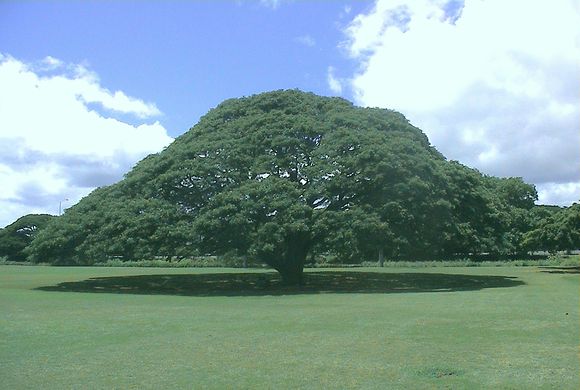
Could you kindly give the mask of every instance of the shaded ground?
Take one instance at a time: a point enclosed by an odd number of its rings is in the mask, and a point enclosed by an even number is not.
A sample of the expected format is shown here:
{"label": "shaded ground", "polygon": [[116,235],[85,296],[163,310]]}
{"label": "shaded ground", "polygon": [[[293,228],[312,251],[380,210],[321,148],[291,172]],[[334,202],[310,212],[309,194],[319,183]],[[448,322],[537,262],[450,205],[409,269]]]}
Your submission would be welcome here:
{"label": "shaded ground", "polygon": [[83,281],[63,282],[53,286],[40,287],[36,289],[46,291],[139,294],[150,294],[196,296],[245,296],[335,293],[394,293],[417,292],[445,292],[478,290],[486,288],[511,287],[526,284],[514,277],[498,276],[450,274],[422,273],[341,272],[305,272],[305,285],[298,287],[282,286],[278,273],[234,273],[200,274],[148,275],[91,278]]}
{"label": "shaded ground", "polygon": [[540,268],[542,272],[550,273],[563,274],[580,274],[580,266],[569,266],[565,267],[538,267]]}

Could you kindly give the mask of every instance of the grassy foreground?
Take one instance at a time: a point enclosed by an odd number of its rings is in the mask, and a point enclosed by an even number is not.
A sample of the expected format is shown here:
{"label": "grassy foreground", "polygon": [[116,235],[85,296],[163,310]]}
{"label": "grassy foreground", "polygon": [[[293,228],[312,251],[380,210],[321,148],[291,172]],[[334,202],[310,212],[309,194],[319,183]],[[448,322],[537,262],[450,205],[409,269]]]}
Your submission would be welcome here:
{"label": "grassy foreground", "polygon": [[218,388],[351,388],[404,389],[443,388],[576,389],[580,387],[579,336],[579,307],[580,277],[578,269],[524,267],[327,270],[309,273],[304,291],[278,290],[274,273],[245,273],[238,269],[198,269],[72,268],[1,266],[0,271],[0,389]]}

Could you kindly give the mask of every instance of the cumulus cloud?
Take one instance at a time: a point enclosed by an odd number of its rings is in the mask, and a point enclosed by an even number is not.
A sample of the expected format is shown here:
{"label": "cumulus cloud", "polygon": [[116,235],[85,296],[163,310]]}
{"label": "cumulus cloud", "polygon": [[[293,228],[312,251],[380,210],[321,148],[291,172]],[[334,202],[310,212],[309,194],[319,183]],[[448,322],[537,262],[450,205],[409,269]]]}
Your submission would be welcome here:
{"label": "cumulus cloud", "polygon": [[[150,119],[161,114],[155,105],[127,95],[121,91],[111,92],[100,85],[97,75],[85,66],[74,64],[66,64],[56,58],[48,57],[38,63],[28,64],[11,57],[0,55],[0,163],[0,226],[4,226],[22,215],[33,212],[57,213],[59,202],[69,198],[66,208],[97,187],[110,184],[118,180],[138,161],[150,153],[158,152],[173,140],[160,123]],[[124,122],[114,117],[115,112],[130,115],[138,119],[137,125]],[[103,109],[96,112],[94,105]]]}
{"label": "cumulus cloud", "polygon": [[580,199],[580,104],[578,63],[580,59],[580,10],[573,1],[542,2],[489,0],[419,0],[410,2],[399,0],[379,0],[368,13],[357,15],[345,29],[346,39],[342,46],[351,57],[360,63],[360,69],[349,81],[358,104],[391,108],[401,111],[416,125],[425,131],[434,145],[447,156],[479,169],[488,174],[503,176],[519,176],[537,185],[541,203],[569,204]]}

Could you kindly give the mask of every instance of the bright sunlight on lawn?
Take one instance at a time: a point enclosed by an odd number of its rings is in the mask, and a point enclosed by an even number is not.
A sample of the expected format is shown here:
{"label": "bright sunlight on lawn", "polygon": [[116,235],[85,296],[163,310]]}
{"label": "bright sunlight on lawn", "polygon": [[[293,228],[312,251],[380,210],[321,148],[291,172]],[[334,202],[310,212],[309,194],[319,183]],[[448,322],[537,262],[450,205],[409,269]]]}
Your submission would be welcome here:
{"label": "bright sunlight on lawn", "polygon": [[538,388],[577,389],[579,385],[579,279],[578,268],[511,267],[331,270],[306,273],[306,287],[279,289],[277,273],[218,269],[71,268],[2,266],[0,270],[0,360],[2,389],[129,388],[435,388]]}

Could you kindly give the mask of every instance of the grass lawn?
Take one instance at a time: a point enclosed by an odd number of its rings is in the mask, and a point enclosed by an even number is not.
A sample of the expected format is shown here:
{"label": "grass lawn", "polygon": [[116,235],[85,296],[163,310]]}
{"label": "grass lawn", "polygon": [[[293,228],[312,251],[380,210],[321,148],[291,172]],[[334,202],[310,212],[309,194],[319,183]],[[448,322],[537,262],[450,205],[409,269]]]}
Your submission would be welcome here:
{"label": "grass lawn", "polygon": [[0,266],[0,389],[61,389],[272,388],[331,388],[422,389],[427,388],[576,389],[580,387],[579,339],[579,308],[580,276],[579,271],[531,267],[326,270],[308,274],[305,291],[278,290],[275,274],[257,271],[247,274],[237,269],[92,268]]}

